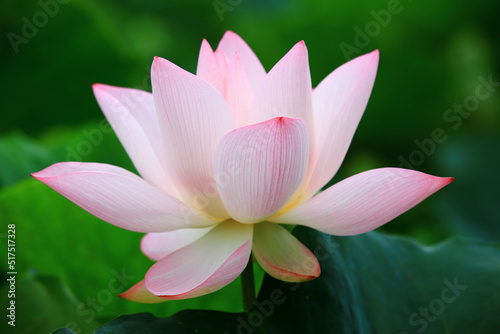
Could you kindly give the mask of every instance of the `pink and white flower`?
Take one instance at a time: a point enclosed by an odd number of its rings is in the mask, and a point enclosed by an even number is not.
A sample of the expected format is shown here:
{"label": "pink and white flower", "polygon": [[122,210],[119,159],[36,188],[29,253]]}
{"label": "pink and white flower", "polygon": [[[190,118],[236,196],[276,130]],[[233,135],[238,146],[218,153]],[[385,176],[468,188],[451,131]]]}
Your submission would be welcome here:
{"label": "pink and white flower", "polygon": [[441,178],[414,171],[395,168],[381,168],[354,175],[314,196],[334,176],[342,162],[368,101],[376,75],[379,57],[378,50],[361,56],[337,68],[314,89],[311,84],[307,50],[304,42],[299,42],[267,73],[248,45],[234,32],[226,32],[214,53],[207,41],[202,42],[196,76],[157,56],[151,70],[153,93],[99,84],[93,86],[96,99],[141,176],[108,164],[68,162],[58,163],[32,175],[102,220],[129,230],[146,233],[141,244],[142,252],[157,262],[148,270],[145,279],[121,296],[136,301],[153,302],[194,297],[218,290],[238,277],[246,266],[252,254],[266,272],[277,279],[293,282],[307,281],[320,275],[320,267],[313,253],[279,224],[305,225],[326,233],[341,236],[360,234],[375,229],[408,210],[450,182],[453,178]]}

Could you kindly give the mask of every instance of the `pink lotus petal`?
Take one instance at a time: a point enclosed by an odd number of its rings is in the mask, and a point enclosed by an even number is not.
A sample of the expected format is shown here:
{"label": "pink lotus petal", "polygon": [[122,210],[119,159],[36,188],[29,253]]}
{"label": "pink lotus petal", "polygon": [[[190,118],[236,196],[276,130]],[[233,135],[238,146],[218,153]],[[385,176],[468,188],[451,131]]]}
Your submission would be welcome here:
{"label": "pink lotus petal", "polygon": [[272,68],[263,81],[255,97],[250,114],[249,124],[265,121],[272,118],[282,116],[297,118],[302,118],[306,123],[309,136],[309,164],[304,183],[290,198],[285,207],[289,206],[296,202],[300,199],[311,176],[314,162],[316,159],[316,145],[315,145],[311,81],[308,60],[308,53],[304,41],[298,43]]}
{"label": "pink lotus petal", "polygon": [[146,288],[153,294],[169,300],[186,299],[210,293],[218,290],[231,282],[239,276],[247,264],[250,257],[253,227],[228,220],[220,224],[200,239],[188,245],[165,257],[150,268],[145,277]]}
{"label": "pink lotus petal", "polygon": [[220,92],[222,96],[225,96],[225,64],[220,64],[208,42],[204,39],[201,46],[199,55],[196,75],[209,83],[213,86]]}
{"label": "pink lotus petal", "polygon": [[183,70],[165,59],[155,57],[152,68],[152,78],[153,94],[163,136],[165,155],[169,158],[166,168],[175,183],[182,199],[186,204],[213,217],[224,219],[229,217],[219,196],[214,180],[214,158],[216,146],[223,135],[236,127],[235,123],[231,113],[221,94],[211,85],[202,79]]}
{"label": "pink lotus petal", "polygon": [[224,35],[219,43],[218,48],[224,52],[228,59],[232,57],[234,53],[238,53],[253,91],[256,92],[261,82],[264,78],[266,74],[265,70],[257,57],[251,49],[241,37],[231,31],[227,31]]}
{"label": "pink lotus petal", "polygon": [[373,86],[378,66],[379,52],[377,51],[361,56],[339,67],[328,76],[315,88],[313,95],[315,130],[317,150],[317,158],[309,185],[304,199],[309,199],[326,184],[330,181],[339,168],[349,147],[355,131],[367,105]]}
{"label": "pink lotus petal", "polygon": [[156,233],[149,233],[144,236],[141,241],[141,249],[144,254],[153,260],[157,261],[181,248],[190,244],[202,237],[214,227],[209,227],[207,228],[183,229],[168,232]]}
{"label": "pink lotus petal", "polygon": [[157,296],[148,291],[145,286],[144,279],[125,292],[118,295],[125,299],[136,302],[145,303],[157,303],[166,302],[167,300],[163,298]]}
{"label": "pink lotus petal", "polygon": [[453,181],[453,178],[438,177],[411,170],[395,168],[382,168],[367,171],[348,178],[336,184],[304,203],[281,215],[272,219],[272,222],[305,225],[332,235],[355,235],[370,231],[388,222],[413,207],[438,190]]}
{"label": "pink lotus petal", "polygon": [[309,144],[305,122],[300,119],[280,117],[274,119],[234,130],[223,137],[217,148],[215,162],[217,187],[226,207],[232,218],[240,222],[247,223],[259,222],[270,216],[280,209],[303,181],[307,169]]}
{"label": "pink lotus petal", "polygon": [[321,271],[318,261],[311,251],[306,247],[284,228],[276,224],[264,222],[265,223],[256,224],[254,228],[253,252],[254,257],[265,271],[274,278],[284,281],[291,282],[302,282],[311,280],[319,276]]}
{"label": "pink lotus petal", "polygon": [[248,125],[248,120],[251,106],[254,96],[253,92],[238,54],[236,52],[232,57],[227,68],[226,81],[226,100],[233,115],[236,122],[237,127],[240,127]]}
{"label": "pink lotus petal", "polygon": [[[255,96],[250,116],[250,124],[262,122],[277,117],[281,117],[302,118],[307,123],[310,139],[313,139],[314,134],[312,96],[312,92],[307,49],[304,42],[299,42],[274,66],[264,79]],[[310,142],[314,144],[314,139]]]}
{"label": "pink lotus petal", "polygon": [[122,228],[138,232],[164,232],[182,228],[203,227],[212,226],[217,222],[200,214],[173,197],[153,186],[136,175],[124,169],[112,165],[93,163],[77,163],[68,162],[55,164],[41,171],[32,174],[36,179],[44,183],[90,213],[107,222]]}
{"label": "pink lotus petal", "polygon": [[136,168],[143,178],[173,196],[177,196],[177,192],[164,167],[165,163],[163,159],[160,129],[158,123],[158,119],[154,105],[153,97],[151,93],[135,89],[117,87],[100,84],[93,84],[93,90],[98,103],[106,117],[134,164]]}
{"label": "pink lotus petal", "polygon": [[214,55],[218,64],[223,77],[225,78],[229,61],[229,59],[223,51],[219,49],[218,49],[214,51]]}

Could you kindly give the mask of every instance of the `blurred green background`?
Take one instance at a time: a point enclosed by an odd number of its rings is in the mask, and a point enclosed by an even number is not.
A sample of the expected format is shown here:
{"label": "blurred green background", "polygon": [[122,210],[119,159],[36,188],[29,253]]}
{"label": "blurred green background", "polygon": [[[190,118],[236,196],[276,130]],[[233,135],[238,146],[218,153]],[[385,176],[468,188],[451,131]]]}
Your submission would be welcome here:
{"label": "blurred green background", "polygon": [[[7,224],[16,224],[18,287],[18,321],[40,311],[37,325],[49,330],[66,325],[86,331],[119,314],[146,311],[164,316],[186,308],[211,308],[234,311],[240,309],[239,281],[214,294],[198,299],[150,306],[124,301],[109,292],[109,282],[122,270],[135,279],[122,283],[124,290],[140,280],[151,263],[138,250],[140,235],[108,225],[91,216],[28,175],[58,161],[72,160],[110,163],[134,170],[116,138],[108,129],[91,91],[91,85],[96,82],[150,90],[150,65],[154,56],[161,56],[192,72],[196,69],[199,46],[205,37],[215,49],[225,30],[233,30],[245,39],[268,71],[298,40],[305,40],[309,53],[312,80],[314,87],[334,69],[348,60],[376,49],[380,50],[380,65],[372,96],[344,163],[333,182],[367,169],[389,166],[401,166],[441,176],[455,176],[455,182],[410,211],[382,228],[386,231],[413,237],[424,243],[433,243],[457,234],[492,241],[500,241],[500,153],[500,30],[498,1],[376,1],[222,0],[218,1],[100,0],[3,1],[0,5],[1,62],[0,187],[1,252],[4,259]],[[53,316],[55,305],[70,312]],[[445,134],[434,138],[436,130]],[[465,103],[461,113],[454,111]],[[6,261],[1,260],[0,267],[6,268]]]}

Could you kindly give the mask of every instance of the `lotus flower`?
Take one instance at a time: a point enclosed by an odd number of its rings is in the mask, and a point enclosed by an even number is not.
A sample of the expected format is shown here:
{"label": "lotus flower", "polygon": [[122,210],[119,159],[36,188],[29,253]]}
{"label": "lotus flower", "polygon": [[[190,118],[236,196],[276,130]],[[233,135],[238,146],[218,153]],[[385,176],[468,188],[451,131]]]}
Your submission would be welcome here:
{"label": "lotus flower", "polygon": [[232,282],[242,273],[252,254],[266,272],[277,279],[293,282],[308,281],[320,275],[320,267],[314,254],[280,224],[304,225],[328,234],[343,236],[360,234],[375,229],[408,210],[450,182],[453,178],[441,178],[415,171],[395,168],[374,169],[350,177],[317,194],[335,174],[342,162],[369,99],[378,66],[379,52],[375,51],[352,60],[333,71],[313,90],[311,83],[307,50],[304,42],[299,42],[267,73],[248,45],[234,32],[226,32],[214,53],[207,41],[202,41],[196,76],[159,57],[154,59],[151,71],[153,93],[99,84],[93,86],[96,99],[141,176],[115,166],[96,163],[62,162],[53,165],[32,175],[92,214],[109,223],[128,230],[146,233],[141,243],[142,252],[157,262],[146,272],[145,279],[121,295],[131,300],[149,302],[189,298],[213,292]]}

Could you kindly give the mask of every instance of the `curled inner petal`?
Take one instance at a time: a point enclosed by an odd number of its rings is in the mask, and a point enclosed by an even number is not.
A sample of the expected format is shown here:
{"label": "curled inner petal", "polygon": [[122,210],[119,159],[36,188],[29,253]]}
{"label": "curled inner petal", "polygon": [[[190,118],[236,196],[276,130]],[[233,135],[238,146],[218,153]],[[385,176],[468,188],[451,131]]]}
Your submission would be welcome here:
{"label": "curled inner petal", "polygon": [[264,220],[279,210],[300,185],[304,178],[307,170],[309,145],[306,125],[304,120],[279,117],[267,121],[234,130],[223,137],[217,148],[215,160],[216,179],[219,192],[227,210],[234,219],[243,223],[256,223]]}

